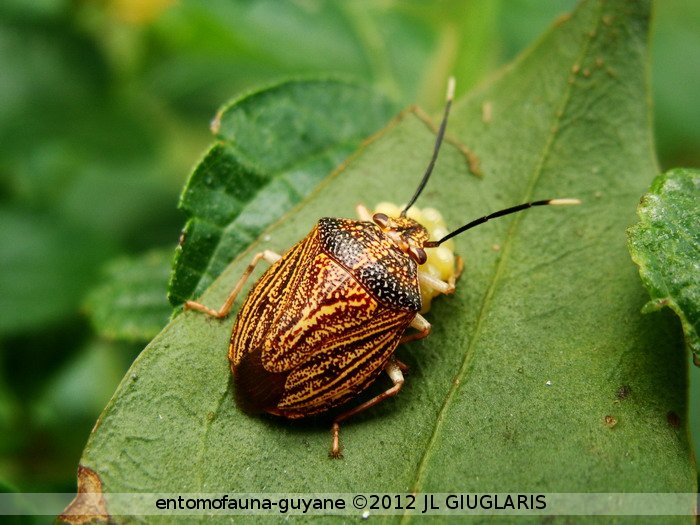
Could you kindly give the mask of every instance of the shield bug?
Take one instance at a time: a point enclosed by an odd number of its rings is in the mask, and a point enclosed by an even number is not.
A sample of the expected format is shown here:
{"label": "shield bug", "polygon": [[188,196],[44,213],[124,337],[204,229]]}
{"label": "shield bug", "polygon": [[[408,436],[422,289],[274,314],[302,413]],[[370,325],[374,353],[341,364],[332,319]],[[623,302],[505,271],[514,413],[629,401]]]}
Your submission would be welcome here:
{"label": "shield bug", "polygon": [[371,214],[359,206],[361,220],[322,217],[308,235],[282,255],[267,250],[256,254],[220,309],[214,310],[194,301],[187,301],[185,307],[219,318],[227,316],[236,298],[259,261],[264,260],[271,265],[252,288],[241,307],[232,331],[228,354],[234,380],[236,402],[247,413],[267,413],[292,419],[314,415],[344,405],[368,387],[384,370],[394,385],[375,397],[336,416],[332,425],[331,457],[340,458],[339,429],[343,421],[398,393],[403,386],[405,366],[392,355],[400,343],[421,339],[430,333],[431,325],[421,314],[421,286],[433,295],[453,293],[461,262],[458,258],[458,271],[446,282],[420,269],[427,261],[426,249],[436,248],[453,237],[486,221],[535,206],[579,203],[574,199],[541,200],[511,207],[474,220],[436,240],[430,240],[426,227],[406,215],[424,188],[433,170],[444,135],[454,91],[454,80],[450,78],[446,105],[429,164],[413,196],[397,217],[382,213]]}

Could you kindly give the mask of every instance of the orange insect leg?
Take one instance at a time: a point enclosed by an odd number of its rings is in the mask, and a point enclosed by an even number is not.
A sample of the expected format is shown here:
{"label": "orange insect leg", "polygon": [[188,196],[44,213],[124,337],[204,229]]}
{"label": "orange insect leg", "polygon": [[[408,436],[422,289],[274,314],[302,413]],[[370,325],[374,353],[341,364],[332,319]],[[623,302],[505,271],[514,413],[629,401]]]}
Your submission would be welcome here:
{"label": "orange insect leg", "polygon": [[262,259],[271,264],[279,260],[282,257],[278,254],[269,250],[265,250],[256,254],[251,261],[239,280],[234,287],[226,300],[221,307],[217,310],[212,309],[200,303],[189,300],[185,302],[184,307],[186,309],[199,311],[213,317],[220,319],[226,317],[229,313],[234,303],[236,298],[242,289],[245,283],[254,270],[258,262]]}
{"label": "orange insect leg", "polygon": [[432,326],[424,317],[419,314],[415,314],[417,315],[411,323],[410,326],[418,330],[418,331],[401,337],[400,344],[406,343],[412,341],[421,339],[426,337],[430,334]]}
{"label": "orange insect leg", "polygon": [[391,388],[360,405],[339,415],[334,421],[331,429],[332,439],[332,444],[329,456],[335,459],[342,458],[342,454],[340,450],[339,435],[340,423],[357,414],[365,410],[370,408],[384,400],[397,394],[401,389],[404,382],[404,378],[399,365],[392,359],[386,364],[384,368],[394,384]]}

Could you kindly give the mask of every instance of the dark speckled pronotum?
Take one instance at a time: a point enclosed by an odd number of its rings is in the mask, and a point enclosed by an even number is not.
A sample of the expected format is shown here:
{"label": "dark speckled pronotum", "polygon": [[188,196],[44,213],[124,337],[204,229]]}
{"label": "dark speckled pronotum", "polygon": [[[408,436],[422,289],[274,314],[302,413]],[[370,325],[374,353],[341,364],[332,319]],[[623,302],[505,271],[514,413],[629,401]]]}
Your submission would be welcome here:
{"label": "dark speckled pronotum", "polygon": [[[425,249],[434,248],[450,238],[490,219],[539,205],[579,203],[574,199],[537,201],[508,208],[473,221],[435,241],[430,241],[428,230],[406,215],[424,188],[435,164],[444,133],[454,90],[454,80],[450,78],[447,102],[430,163],[415,193],[398,217],[390,217],[382,213],[371,214],[363,207],[357,207],[362,219],[321,218],[308,235],[283,255],[268,251],[256,254],[220,310],[214,310],[194,301],[186,302],[185,307],[220,318],[227,316],[237,296],[258,262],[263,259],[272,264],[250,291],[239,312],[231,336],[228,355],[234,379],[236,402],[247,413],[264,412],[291,419],[306,417],[346,404],[369,386],[384,370],[393,382],[391,388],[361,404],[340,413],[333,421],[330,457],[340,458],[339,427],[341,422],[399,392],[403,384],[405,366],[392,355],[399,344],[428,336],[431,326],[421,315],[421,285],[439,293],[452,293],[461,268],[459,257],[456,274],[446,282],[420,270],[427,258]],[[409,327],[416,329],[411,333],[405,333]]]}

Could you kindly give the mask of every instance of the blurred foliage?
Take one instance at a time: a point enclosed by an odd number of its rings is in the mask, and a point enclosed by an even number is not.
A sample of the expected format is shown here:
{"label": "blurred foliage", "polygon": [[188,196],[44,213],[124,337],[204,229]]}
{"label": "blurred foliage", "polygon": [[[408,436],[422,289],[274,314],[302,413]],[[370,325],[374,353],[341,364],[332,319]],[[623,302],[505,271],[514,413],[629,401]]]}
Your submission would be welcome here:
{"label": "blurred foliage", "polygon": [[[110,340],[94,331],[84,316],[86,297],[104,278],[103,268],[116,258],[137,257],[149,248],[173,249],[184,217],[176,210],[177,196],[190,169],[212,139],[206,126],[218,106],[241,92],[288,77],[317,73],[336,74],[375,85],[399,105],[418,103],[431,112],[440,106],[445,76],[454,71],[462,94],[527,45],[574,2],[525,0],[378,1],[270,0],[35,0],[3,0],[0,11],[0,256],[0,482],[25,491],[74,490],[76,463],[91,426],[141,345]],[[654,118],[662,167],[700,164],[700,105],[696,102],[700,56],[700,4],[691,0],[664,0],[658,3],[653,55]]]}

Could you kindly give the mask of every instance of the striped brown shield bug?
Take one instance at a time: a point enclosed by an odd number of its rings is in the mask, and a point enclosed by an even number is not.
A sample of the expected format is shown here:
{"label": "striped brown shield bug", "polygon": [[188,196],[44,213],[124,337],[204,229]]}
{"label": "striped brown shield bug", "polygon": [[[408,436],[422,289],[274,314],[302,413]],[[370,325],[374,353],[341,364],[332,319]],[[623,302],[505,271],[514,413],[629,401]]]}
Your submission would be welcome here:
{"label": "striped brown shield bug", "polygon": [[574,199],[541,200],[511,207],[474,220],[435,241],[430,239],[426,227],[406,215],[423,190],[433,170],[443,139],[454,92],[454,80],[450,79],[445,109],[428,166],[414,194],[398,216],[391,217],[384,213],[371,214],[359,206],[361,220],[325,217],[320,219],[308,235],[282,255],[269,251],[256,254],[220,309],[215,310],[193,301],[186,301],[185,307],[219,318],[227,317],[236,298],[259,261],[264,260],[271,265],[252,288],[241,307],[232,331],[228,354],[234,381],[236,402],[247,413],[267,413],[291,419],[307,417],[346,404],[373,383],[383,370],[393,382],[392,387],[363,403],[340,413],[332,423],[331,457],[340,458],[339,429],[342,422],[398,393],[403,385],[406,366],[393,356],[398,344],[427,337],[432,326],[421,314],[421,285],[434,293],[449,294],[455,291],[455,282],[461,268],[460,258],[457,271],[447,282],[419,269],[427,260],[426,249],[436,248],[453,237],[486,221],[536,206],[579,203]]}

